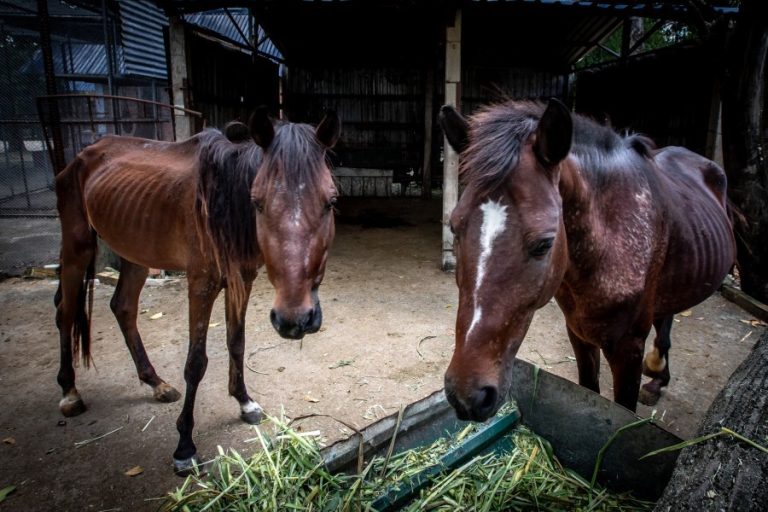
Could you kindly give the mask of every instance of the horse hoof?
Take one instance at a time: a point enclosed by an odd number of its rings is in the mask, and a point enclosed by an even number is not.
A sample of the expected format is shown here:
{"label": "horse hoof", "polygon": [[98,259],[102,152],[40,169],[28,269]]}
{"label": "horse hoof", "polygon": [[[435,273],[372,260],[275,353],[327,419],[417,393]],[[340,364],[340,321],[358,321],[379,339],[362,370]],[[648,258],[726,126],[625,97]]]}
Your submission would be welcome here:
{"label": "horse hoof", "polygon": [[260,424],[264,416],[262,409],[258,409],[250,412],[241,412],[240,416],[243,421],[249,424],[254,425]]}
{"label": "horse hoof", "polygon": [[153,388],[153,396],[157,401],[165,403],[169,403],[177,401],[181,398],[181,394],[175,388],[164,382],[160,383],[160,384]]}
{"label": "horse hoof", "polygon": [[200,474],[200,467],[198,459],[194,456],[190,457],[191,458],[181,460],[173,458],[174,470],[175,474],[178,476],[184,477],[195,474]]}
{"label": "horse hoof", "polygon": [[79,415],[85,412],[87,408],[77,392],[75,392],[67,395],[60,401],[59,406],[61,413],[66,417],[71,417]]}
{"label": "horse hoof", "polygon": [[656,380],[647,383],[641,387],[638,397],[639,402],[647,406],[652,406],[656,405],[661,395],[661,388]]}

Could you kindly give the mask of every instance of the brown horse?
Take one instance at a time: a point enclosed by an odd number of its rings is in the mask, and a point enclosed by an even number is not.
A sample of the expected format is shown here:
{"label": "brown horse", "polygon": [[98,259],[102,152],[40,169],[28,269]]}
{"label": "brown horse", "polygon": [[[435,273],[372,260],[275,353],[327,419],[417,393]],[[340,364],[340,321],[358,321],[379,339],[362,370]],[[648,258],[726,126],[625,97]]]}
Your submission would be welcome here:
{"label": "brown horse", "polygon": [[[450,144],[460,153],[460,173],[465,189],[449,221],[455,237],[459,294],[455,351],[445,377],[446,394],[460,418],[482,421],[494,414],[509,391],[508,372],[535,312],[554,296],[565,315],[568,334],[576,357],[580,384],[597,392],[601,348],[612,370],[615,402],[635,411],[642,371],[654,379],[643,388],[652,402],[669,380],[668,351],[672,315],[701,302],[717,288],[735,260],[734,237],[726,210],[726,179],[723,171],[713,162],[678,146],[656,150],[648,139],[637,135],[622,137],[609,128],[569,112],[562,103],[552,99],[548,105],[532,102],[509,102],[485,108],[467,121],[448,105],[442,108],[440,122]],[[656,328],[655,348],[643,361],[644,343],[652,325]]]}
{"label": "brown horse", "polygon": [[207,367],[206,338],[213,303],[221,290],[225,289],[227,344],[230,356],[229,393],[239,402],[243,421],[254,424],[261,420],[262,408],[249,396],[243,379],[244,323],[252,282],[263,264],[276,293],[270,317],[274,328],[285,338],[298,339],[321,328],[322,315],[317,291],[324,275],[328,250],[334,235],[333,205],[337,194],[326,160],[326,150],[337,142],[341,126],[335,114],[329,113],[316,129],[304,124],[273,123],[262,108],[251,117],[250,136],[244,137],[242,123],[227,127],[230,140],[217,130],[208,130],[178,144],[109,135],[86,148],[55,178],[62,232],[60,283],[55,299],[62,357],[58,379],[64,393],[59,408],[66,417],[82,413],[86,408],[76,388],[73,361],[80,351],[86,366],[90,360],[90,319],[97,235],[121,257],[120,276],[111,305],[135,364],[141,381],[152,386],[154,397],[161,402],[177,401],[181,394],[159,377],[150,363],[137,328],[138,299],[150,267],[185,271],[188,284],[189,346],[185,369],[186,396],[177,424],[180,438],[173,460],[178,473],[192,468],[196,449],[192,439],[195,394]]}

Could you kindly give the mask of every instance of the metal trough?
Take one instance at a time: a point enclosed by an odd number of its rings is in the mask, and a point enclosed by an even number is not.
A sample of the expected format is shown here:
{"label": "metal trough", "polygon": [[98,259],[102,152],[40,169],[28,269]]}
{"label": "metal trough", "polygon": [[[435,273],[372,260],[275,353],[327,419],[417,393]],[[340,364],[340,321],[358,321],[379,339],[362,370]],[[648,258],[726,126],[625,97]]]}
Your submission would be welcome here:
{"label": "metal trough", "polygon": [[[518,359],[513,368],[512,389],[519,411],[493,421],[442,457],[441,463],[425,470],[411,479],[410,484],[392,490],[379,498],[373,505],[376,510],[396,510],[418,495],[419,490],[428,485],[431,477],[444,469],[457,467],[471,457],[496,448],[508,440],[507,434],[521,423],[551,443],[554,453],[562,463],[590,480],[598,453],[617,429],[639,419],[635,414],[591,391]],[[605,453],[597,479],[598,483],[616,492],[632,491],[636,497],[655,501],[660,497],[672,473],[678,452],[666,453],[642,460],[637,459],[651,451],[681,442],[680,438],[653,423],[645,423],[625,432],[616,438]],[[457,420],[443,393],[439,391],[406,407],[397,432],[395,453],[431,443],[439,437],[457,432],[467,423]],[[357,471],[361,453],[366,460],[386,452],[396,428],[398,413],[378,421],[360,432],[323,450],[323,456],[330,471]]]}

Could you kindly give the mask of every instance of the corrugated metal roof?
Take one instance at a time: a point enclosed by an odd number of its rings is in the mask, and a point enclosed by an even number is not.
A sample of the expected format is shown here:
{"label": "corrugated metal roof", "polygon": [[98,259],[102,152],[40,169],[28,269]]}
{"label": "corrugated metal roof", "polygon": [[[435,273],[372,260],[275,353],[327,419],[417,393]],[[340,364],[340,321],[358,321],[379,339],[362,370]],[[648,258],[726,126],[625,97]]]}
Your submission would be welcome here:
{"label": "corrugated metal roof", "polygon": [[[53,53],[53,59],[55,74],[60,75],[107,76],[108,72],[106,54],[103,45],[59,42],[54,44]],[[38,49],[34,54],[32,59],[20,70],[25,73],[44,74],[41,50]],[[123,65],[122,49],[118,47],[117,52],[117,59],[118,75]]]}
{"label": "corrugated metal roof", "polygon": [[[228,16],[225,9],[220,9],[184,15],[184,21],[211,30],[234,42],[244,46],[250,46],[250,42],[244,39],[241,34],[249,35],[249,14],[247,9],[241,8],[229,8],[229,13],[232,17]],[[283,56],[271,40],[265,37],[264,29],[259,25],[258,30],[257,41],[261,41],[257,49],[263,55],[281,60]],[[239,30],[232,24],[232,18],[238,24]]]}
{"label": "corrugated metal roof", "polygon": [[163,27],[167,25],[167,19],[163,12],[152,2],[145,0],[123,0],[120,2],[121,36],[124,53],[124,67],[122,71],[125,75],[157,78],[162,79],[167,79],[166,57],[163,34]]}
{"label": "corrugated metal roof", "polygon": [[[638,16],[657,16],[664,17],[676,14],[685,16],[691,8],[690,2],[682,1],[640,1],[618,0],[600,0],[596,1],[588,0],[469,0],[474,3],[540,4],[557,5],[568,7],[595,9],[617,12],[623,14]],[[721,14],[737,14],[739,9],[726,0],[719,2],[708,2],[708,7]]]}

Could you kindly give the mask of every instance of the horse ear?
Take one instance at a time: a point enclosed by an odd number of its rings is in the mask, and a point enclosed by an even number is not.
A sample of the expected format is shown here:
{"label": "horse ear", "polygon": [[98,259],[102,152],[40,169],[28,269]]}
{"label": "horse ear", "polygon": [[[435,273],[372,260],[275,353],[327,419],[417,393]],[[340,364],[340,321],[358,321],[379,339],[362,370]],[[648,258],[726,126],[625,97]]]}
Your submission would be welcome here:
{"label": "horse ear", "polygon": [[254,111],[250,118],[249,125],[251,135],[258,146],[266,150],[271,143],[274,137],[274,129],[272,120],[269,116],[267,107],[261,106]]}
{"label": "horse ear", "polygon": [[462,153],[469,143],[469,125],[465,118],[451,105],[444,105],[440,110],[438,121],[451,147],[458,153]]}
{"label": "horse ear", "polygon": [[318,125],[316,129],[316,137],[322,144],[328,148],[333,148],[339,139],[341,131],[341,123],[339,118],[335,111],[331,110],[328,110],[325,116]]}
{"label": "horse ear", "polygon": [[573,123],[570,112],[566,106],[559,100],[552,98],[549,103],[539,122],[536,132],[536,141],[533,149],[539,161],[546,167],[553,167],[566,157],[570,150],[572,142]]}
{"label": "horse ear", "polygon": [[250,131],[247,125],[238,121],[230,121],[224,128],[224,134],[229,141],[236,143],[244,142],[250,138]]}

